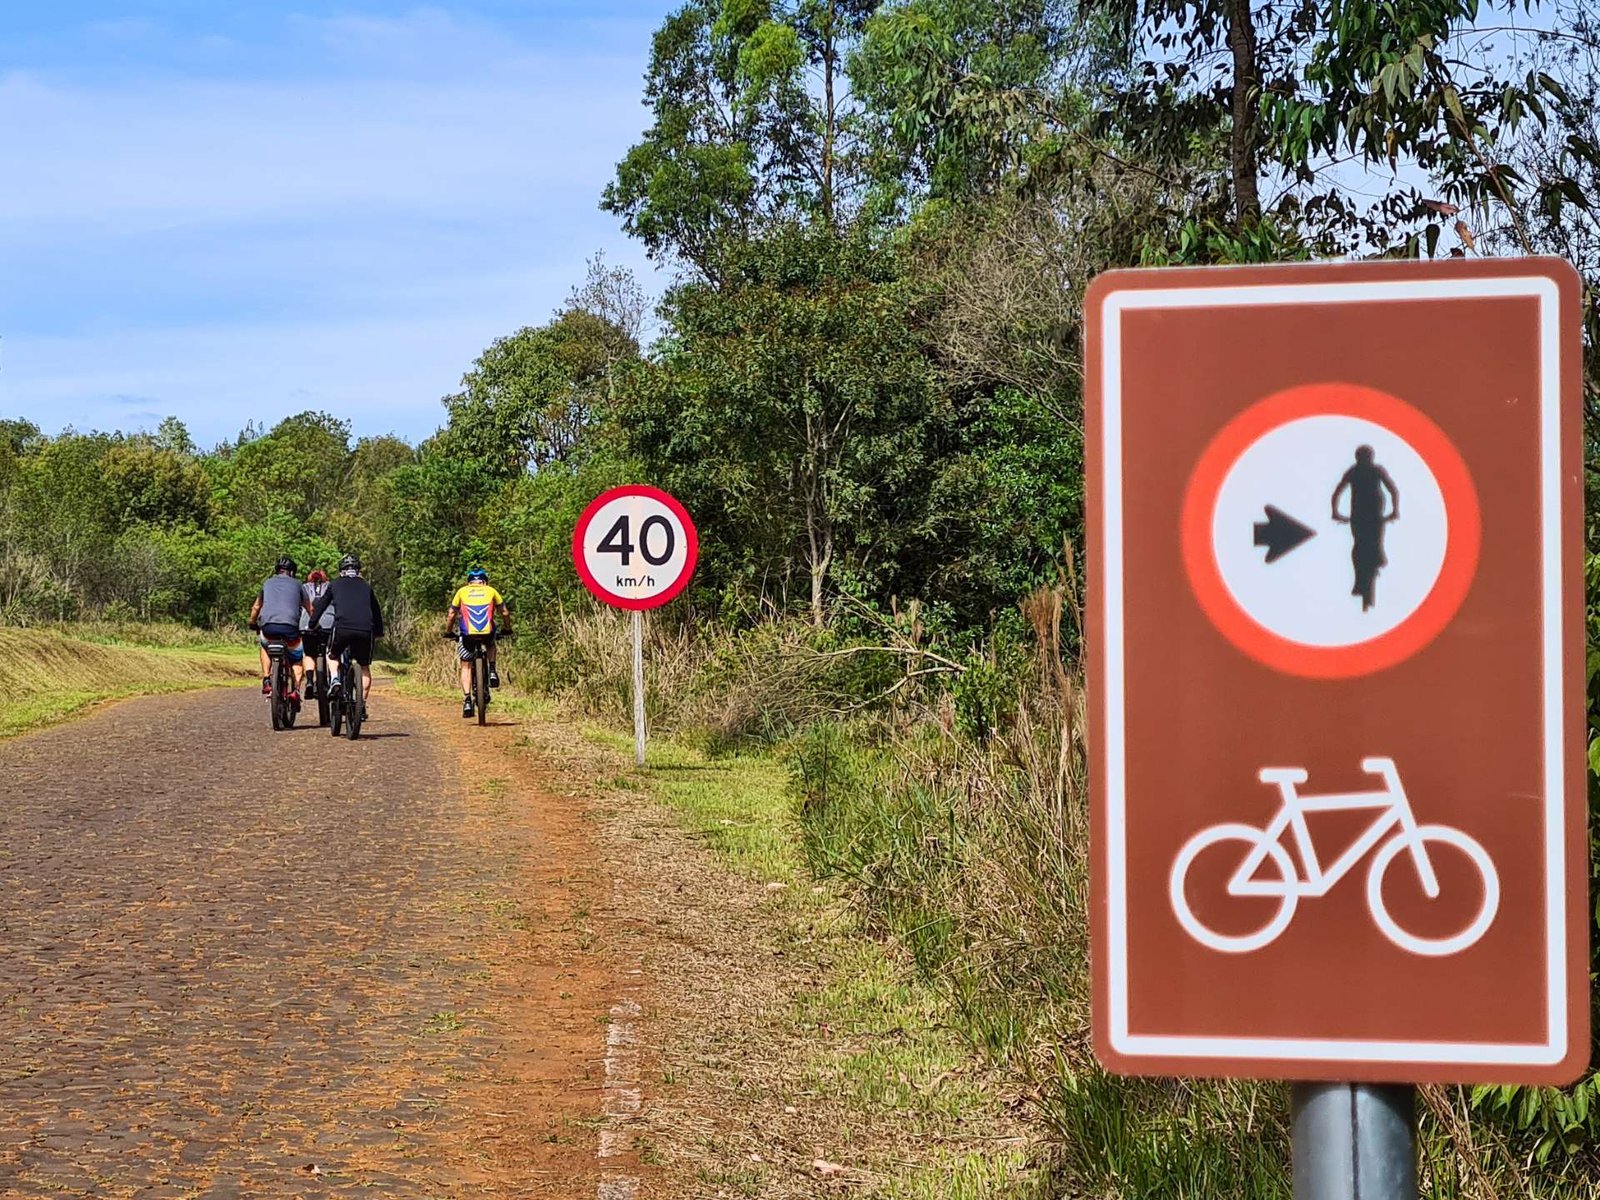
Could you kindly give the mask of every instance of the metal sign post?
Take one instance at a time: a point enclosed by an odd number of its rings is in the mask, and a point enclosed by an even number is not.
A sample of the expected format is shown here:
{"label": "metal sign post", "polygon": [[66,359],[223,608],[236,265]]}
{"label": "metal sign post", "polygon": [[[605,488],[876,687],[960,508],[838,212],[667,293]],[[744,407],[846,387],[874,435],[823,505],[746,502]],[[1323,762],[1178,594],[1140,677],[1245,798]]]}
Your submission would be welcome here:
{"label": "metal sign post", "polygon": [[1291,1100],[1293,1188],[1294,1200],[1417,1200],[1415,1117],[1415,1089],[1405,1085],[1327,1083],[1294,1085]]}
{"label": "metal sign post", "polygon": [[646,733],[645,714],[645,688],[643,662],[643,612],[635,609],[632,613],[632,655],[633,709],[636,765],[642,768],[645,764]]}

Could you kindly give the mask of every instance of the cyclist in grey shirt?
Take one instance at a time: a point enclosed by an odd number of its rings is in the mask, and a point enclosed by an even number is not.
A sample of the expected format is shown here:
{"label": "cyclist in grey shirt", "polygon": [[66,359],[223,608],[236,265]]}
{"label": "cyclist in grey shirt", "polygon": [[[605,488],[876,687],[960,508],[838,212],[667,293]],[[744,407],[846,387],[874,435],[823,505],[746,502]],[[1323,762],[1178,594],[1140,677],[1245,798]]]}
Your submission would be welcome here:
{"label": "cyclist in grey shirt", "polygon": [[259,630],[260,663],[263,676],[263,695],[271,695],[271,661],[267,651],[268,644],[281,643],[286,647],[293,677],[292,702],[298,702],[304,674],[301,618],[311,612],[297,578],[297,565],[291,557],[283,556],[278,560],[275,574],[264,581],[251,610],[249,621],[250,628]]}

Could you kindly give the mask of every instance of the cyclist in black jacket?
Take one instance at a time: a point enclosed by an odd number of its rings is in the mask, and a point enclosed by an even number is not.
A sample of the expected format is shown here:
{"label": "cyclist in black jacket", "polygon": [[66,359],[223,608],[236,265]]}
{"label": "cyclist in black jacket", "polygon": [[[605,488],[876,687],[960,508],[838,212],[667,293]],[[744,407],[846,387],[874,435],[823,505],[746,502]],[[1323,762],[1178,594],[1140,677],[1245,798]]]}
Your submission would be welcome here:
{"label": "cyclist in black jacket", "polygon": [[360,575],[362,564],[355,554],[346,554],[340,561],[338,578],[332,581],[313,609],[310,622],[315,626],[329,609],[333,610],[334,622],[328,646],[331,673],[330,688],[335,691],[340,687],[339,660],[345,648],[349,648],[353,660],[361,666],[363,697],[370,696],[372,677],[370,668],[375,640],[384,633],[383,618],[379,604],[369,585]]}

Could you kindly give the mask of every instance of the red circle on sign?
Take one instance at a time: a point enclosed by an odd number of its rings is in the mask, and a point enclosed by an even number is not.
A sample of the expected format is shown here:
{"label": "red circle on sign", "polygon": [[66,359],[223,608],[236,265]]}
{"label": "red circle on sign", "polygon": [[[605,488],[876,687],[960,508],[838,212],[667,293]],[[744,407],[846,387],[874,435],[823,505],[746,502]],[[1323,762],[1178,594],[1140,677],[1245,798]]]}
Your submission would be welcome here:
{"label": "red circle on sign", "polygon": [[[1187,575],[1199,605],[1217,629],[1238,649],[1257,662],[1289,675],[1322,679],[1350,678],[1383,670],[1409,658],[1433,640],[1454,617],[1469,590],[1479,558],[1482,525],[1475,488],[1464,461],[1445,433],[1423,413],[1387,393],[1354,384],[1326,383],[1290,388],[1259,401],[1226,424],[1202,453],[1185,493],[1181,518],[1182,551]],[[1224,582],[1212,548],[1212,524],[1222,485],[1237,459],[1262,436],[1294,420],[1323,415],[1344,416],[1379,424],[1406,442],[1428,463],[1443,495],[1447,518],[1446,550],[1439,574],[1423,603],[1394,629],[1366,641],[1344,646],[1314,646],[1288,639],[1263,626],[1240,605]]]}
{"label": "red circle on sign", "polygon": [[[660,489],[647,485],[625,485],[608,490],[594,499],[585,509],[576,524],[572,540],[573,559],[578,574],[585,587],[601,601],[611,606],[628,610],[643,611],[663,606],[682,593],[690,581],[698,561],[698,534],[690,515],[677,499]],[[645,598],[623,596],[607,588],[588,567],[584,553],[584,541],[587,530],[597,513],[608,503],[629,496],[650,498],[668,508],[682,525],[685,538],[686,558],[683,568],[677,578],[661,592]]]}

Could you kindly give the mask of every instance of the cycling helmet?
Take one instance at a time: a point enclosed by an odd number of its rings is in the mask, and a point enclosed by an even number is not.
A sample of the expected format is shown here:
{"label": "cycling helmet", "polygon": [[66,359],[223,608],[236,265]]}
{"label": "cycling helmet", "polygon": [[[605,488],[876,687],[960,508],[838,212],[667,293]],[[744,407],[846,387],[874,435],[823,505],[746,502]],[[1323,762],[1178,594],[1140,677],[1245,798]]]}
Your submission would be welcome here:
{"label": "cycling helmet", "polygon": [[341,572],[359,573],[362,568],[361,560],[356,554],[350,553],[345,555],[340,559],[339,568]]}
{"label": "cycling helmet", "polygon": [[486,583],[488,579],[487,571],[481,567],[472,567],[467,574],[467,579],[469,583]]}
{"label": "cycling helmet", "polygon": [[280,573],[297,574],[297,565],[294,559],[286,555],[279,557],[276,566],[276,570]]}

